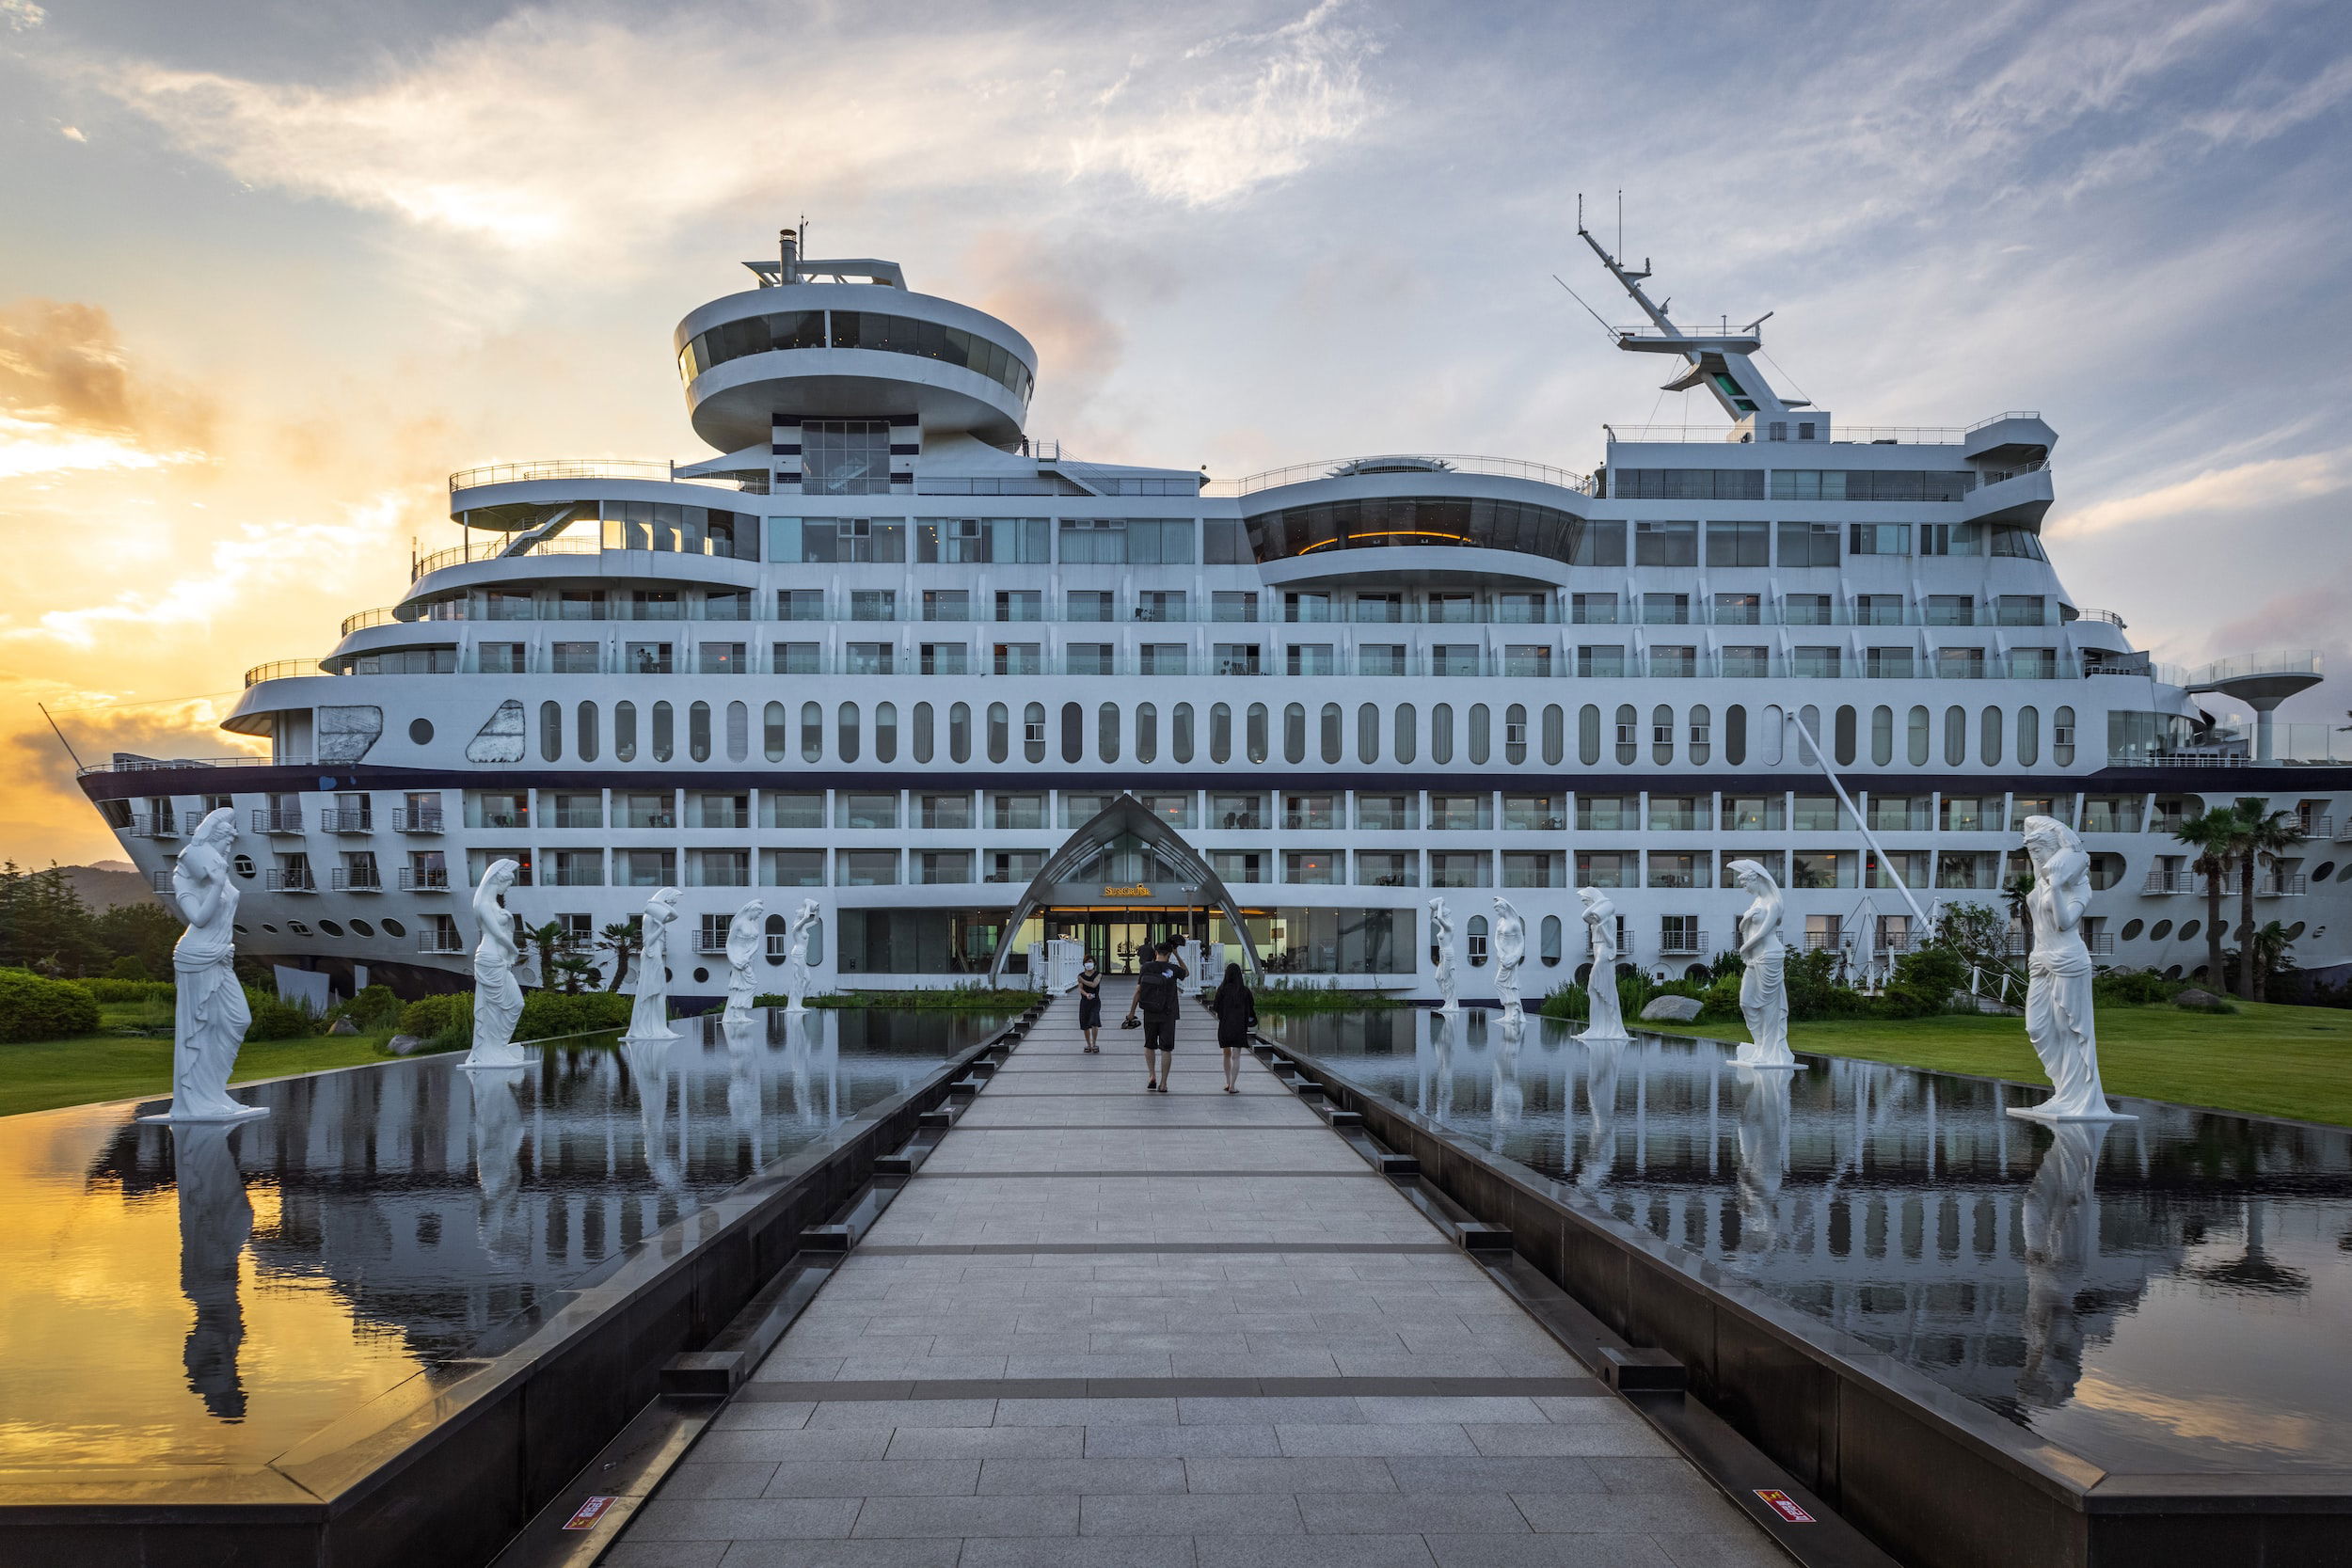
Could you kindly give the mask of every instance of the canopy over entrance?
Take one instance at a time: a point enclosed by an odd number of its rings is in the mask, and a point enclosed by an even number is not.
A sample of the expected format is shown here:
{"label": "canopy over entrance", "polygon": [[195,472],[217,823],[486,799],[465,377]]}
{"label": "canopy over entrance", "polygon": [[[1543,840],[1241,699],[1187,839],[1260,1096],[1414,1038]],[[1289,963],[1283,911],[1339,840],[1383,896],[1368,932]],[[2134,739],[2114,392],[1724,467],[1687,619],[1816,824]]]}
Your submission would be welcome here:
{"label": "canopy over entrance", "polygon": [[[1125,792],[1074,832],[1045,862],[1014,908],[1004,929],[1014,932],[1030,917],[1053,909],[1077,907],[1197,908],[1221,911],[1237,936],[1245,974],[1254,983],[1263,977],[1240,909],[1209,863],[1174,829]],[[998,984],[1010,951],[1009,942],[1000,944],[991,966],[990,984]]]}

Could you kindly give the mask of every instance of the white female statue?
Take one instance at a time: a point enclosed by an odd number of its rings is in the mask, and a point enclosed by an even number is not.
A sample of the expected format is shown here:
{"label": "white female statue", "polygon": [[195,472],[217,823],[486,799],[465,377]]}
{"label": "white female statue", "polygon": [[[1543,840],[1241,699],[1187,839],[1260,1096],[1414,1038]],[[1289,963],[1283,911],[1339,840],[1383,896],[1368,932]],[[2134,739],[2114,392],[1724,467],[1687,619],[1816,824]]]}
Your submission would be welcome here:
{"label": "white female statue", "polygon": [[2035,881],[2026,899],[2034,930],[2026,1013],[2026,1031],[2056,1092],[2038,1106],[2010,1109],[2010,1115],[2047,1121],[2105,1121],[2137,1119],[2107,1107],[2098,1071],[2093,1005],[2093,970],[2079,924],[2090,900],[2090,859],[2073,830],[2054,817],[2033,815],[2026,819],[2022,839],[2035,868]]}
{"label": "white female statue", "polygon": [[1436,951],[1435,983],[1442,998],[1438,1013],[1449,1016],[1460,1013],[1454,958],[1454,927],[1446,902],[1442,897],[1429,900],[1432,943]]}
{"label": "white female statue", "polygon": [[1740,1006],[1752,1039],[1730,1058],[1736,1067],[1793,1069],[1799,1066],[1788,1044],[1788,1004],[1785,982],[1785,945],[1780,935],[1784,913],[1782,893],[1767,869],[1757,861],[1742,859],[1731,862],[1728,867],[1740,886],[1753,895],[1753,902],[1737,918],[1738,948],[1744,965],[1740,990]]}
{"label": "white female statue", "polygon": [[787,968],[787,1015],[806,1012],[805,997],[811,983],[809,954],[813,934],[818,920],[818,901],[810,898],[803,900],[794,916],[789,929]]}
{"label": "white female statue", "polygon": [[726,954],[731,971],[723,1017],[728,1020],[749,1019],[756,990],[753,966],[765,950],[764,902],[755,898],[744,904],[730,922],[726,942]]}
{"label": "white female statue", "polygon": [[226,1122],[268,1115],[267,1107],[244,1104],[227,1096],[227,1085],[250,1020],[250,1010],[234,969],[233,941],[239,895],[230,877],[229,850],[236,833],[233,809],[222,806],[206,815],[173,868],[173,897],[188,926],[173,950],[176,993],[172,1101],[165,1115],[141,1119],[172,1122]]}
{"label": "white female statue", "polygon": [[514,885],[519,867],[514,859],[501,859],[490,863],[474,894],[473,907],[481,935],[473,958],[475,980],[471,1048],[462,1066],[469,1069],[507,1069],[527,1066],[528,1057],[512,1040],[525,1001],[515,972],[522,958],[515,931],[515,916],[501,902],[501,895]]}
{"label": "white female statue", "polygon": [[1623,1022],[1616,985],[1617,954],[1614,907],[1599,888],[1579,889],[1591,946],[1591,965],[1586,988],[1588,995],[1588,1027],[1577,1037],[1581,1041],[1597,1043],[1629,1040]]}
{"label": "white female statue", "polygon": [[669,1041],[678,1037],[669,1026],[667,1014],[668,965],[670,931],[678,912],[676,905],[681,894],[675,888],[662,888],[653,895],[643,915],[634,1006],[624,1041]]}
{"label": "white female statue", "polygon": [[1492,948],[1497,966],[1496,986],[1502,1004],[1502,1017],[1506,1022],[1520,1019],[1523,1011],[1517,975],[1524,958],[1526,943],[1524,919],[1508,900],[1499,896],[1494,899]]}

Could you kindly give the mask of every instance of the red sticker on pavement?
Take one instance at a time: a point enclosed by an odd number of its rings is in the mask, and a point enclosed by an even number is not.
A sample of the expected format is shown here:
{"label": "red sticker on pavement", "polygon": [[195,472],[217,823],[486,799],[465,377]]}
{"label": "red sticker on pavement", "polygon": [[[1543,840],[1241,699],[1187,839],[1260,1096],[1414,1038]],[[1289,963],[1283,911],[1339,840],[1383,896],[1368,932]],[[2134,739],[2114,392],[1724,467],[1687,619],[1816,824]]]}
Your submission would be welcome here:
{"label": "red sticker on pavement", "polygon": [[1784,1522],[1795,1524],[1817,1522],[1812,1515],[1785,1492],[1775,1489],[1756,1489],[1755,1495]]}
{"label": "red sticker on pavement", "polygon": [[583,1530],[591,1528],[618,1499],[616,1496],[592,1496],[585,1500],[563,1528],[568,1530]]}

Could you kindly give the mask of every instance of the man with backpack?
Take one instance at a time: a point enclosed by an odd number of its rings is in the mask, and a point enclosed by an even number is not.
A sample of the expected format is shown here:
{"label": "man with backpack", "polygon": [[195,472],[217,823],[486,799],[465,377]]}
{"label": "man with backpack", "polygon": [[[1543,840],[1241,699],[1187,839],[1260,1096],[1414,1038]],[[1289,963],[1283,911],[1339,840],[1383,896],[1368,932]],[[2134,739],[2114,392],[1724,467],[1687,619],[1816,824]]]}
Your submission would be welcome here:
{"label": "man with backpack", "polygon": [[1188,970],[1173,957],[1174,945],[1167,941],[1153,944],[1138,971],[1138,985],[1123,1027],[1134,1027],[1140,1013],[1147,1058],[1147,1092],[1168,1093],[1167,1080],[1172,1062],[1176,1021],[1181,1006],[1180,982],[1188,977]]}

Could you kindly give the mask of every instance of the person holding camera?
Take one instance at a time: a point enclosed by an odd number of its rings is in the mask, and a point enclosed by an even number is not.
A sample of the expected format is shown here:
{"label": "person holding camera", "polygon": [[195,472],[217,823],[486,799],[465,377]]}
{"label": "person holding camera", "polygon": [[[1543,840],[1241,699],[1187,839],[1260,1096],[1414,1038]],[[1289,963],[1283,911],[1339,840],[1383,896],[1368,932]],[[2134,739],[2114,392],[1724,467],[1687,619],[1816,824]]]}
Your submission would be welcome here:
{"label": "person holding camera", "polygon": [[1166,1081],[1172,1063],[1176,1019],[1181,1006],[1181,983],[1189,973],[1174,956],[1174,944],[1168,942],[1152,943],[1138,969],[1138,983],[1122,1028],[1136,1027],[1139,1014],[1147,1060],[1147,1092],[1168,1093]]}

